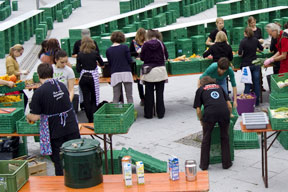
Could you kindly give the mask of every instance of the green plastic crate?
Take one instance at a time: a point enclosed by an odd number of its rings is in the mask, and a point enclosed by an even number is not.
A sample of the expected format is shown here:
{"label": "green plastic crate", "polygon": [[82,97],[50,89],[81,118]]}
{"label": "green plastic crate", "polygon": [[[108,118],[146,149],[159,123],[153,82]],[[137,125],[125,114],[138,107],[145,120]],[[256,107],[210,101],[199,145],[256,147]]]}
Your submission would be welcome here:
{"label": "green plastic crate", "polygon": [[279,98],[276,96],[272,94],[271,93],[269,97],[270,109],[276,109],[281,107],[288,106],[288,97],[286,98]]}
{"label": "green plastic crate", "polygon": [[192,55],[192,40],[190,39],[186,39],[186,38],[184,39],[178,39],[176,42],[176,50],[177,56],[185,55],[188,56]]}
{"label": "green plastic crate", "polygon": [[72,65],[72,68],[75,75],[75,78],[80,78],[80,73],[78,73],[76,69],[76,65]]}
{"label": "green plastic crate", "polygon": [[201,63],[200,67],[201,71],[201,72],[205,72],[205,71],[213,62],[213,60],[211,59],[200,59]]}
{"label": "green plastic crate", "polygon": [[[121,150],[113,150],[113,166],[114,174],[121,174],[122,170],[121,169],[121,158],[120,160],[119,156],[121,152]],[[107,151],[108,165],[108,173],[106,173],[105,161],[105,157],[103,154],[102,159],[103,161],[102,162],[103,174],[112,174],[111,163],[111,155],[110,150]]]}
{"label": "green plastic crate", "polygon": [[25,82],[23,81],[24,82],[20,82],[16,84],[16,87],[11,88],[7,86],[0,86],[0,93],[8,93],[16,91],[20,91],[24,89],[25,89]]}
{"label": "green plastic crate", "polygon": [[29,124],[27,121],[25,115],[24,117],[17,121],[16,123],[16,127],[17,133],[22,134],[39,134],[40,132],[40,121],[38,121],[33,124]]}
{"label": "green plastic crate", "polygon": [[271,93],[277,97],[280,98],[288,98],[288,87],[280,88],[278,87],[277,82],[282,81],[286,81],[284,80],[288,79],[288,73],[281,73],[283,74],[279,74],[271,75]]}
{"label": "green plastic crate", "polygon": [[26,155],[28,155],[27,139],[27,138],[26,136],[22,136],[22,139],[23,143],[19,143],[19,146],[17,156],[18,157]]}
{"label": "green plastic crate", "polygon": [[94,113],[94,127],[95,133],[104,133],[108,134],[127,133],[134,121],[134,105],[132,104],[116,104],[106,103],[99,109]]}
{"label": "green plastic crate", "polygon": [[24,109],[22,108],[16,108],[16,110],[11,113],[1,114],[0,115],[0,133],[14,133],[16,130],[16,122],[21,119],[24,115]]}
{"label": "green plastic crate", "polygon": [[245,133],[240,130],[234,130],[234,148],[237,149],[256,149],[260,148],[258,137],[257,133]]}
{"label": "green plastic crate", "polygon": [[233,58],[232,63],[235,69],[240,69],[241,64],[242,60],[242,59],[243,58],[238,55],[234,55]]}
{"label": "green plastic crate", "polygon": [[12,10],[14,11],[18,11],[18,1],[12,1]]}
{"label": "green plastic crate", "polygon": [[0,175],[1,181],[2,179],[5,184],[4,185],[0,185],[1,192],[3,191],[8,192],[15,192],[21,189],[21,188],[28,180],[29,179],[28,162],[19,160],[18,161],[14,160],[0,160]]}
{"label": "green plastic crate", "polygon": [[33,82],[35,83],[39,83],[40,82],[39,77],[37,72],[34,72],[33,75]]}
{"label": "green plastic crate", "polygon": [[198,73],[201,71],[201,66],[200,68],[201,62],[197,59],[193,59],[195,60],[187,61],[173,62],[169,62],[169,66],[170,74],[174,75],[181,74]]}
{"label": "green plastic crate", "polygon": [[[17,102],[0,102],[0,108],[24,108],[24,101],[23,94],[20,94],[20,96],[21,100]],[[8,97],[6,96],[1,96],[0,98],[3,97]]]}
{"label": "green plastic crate", "polygon": [[272,109],[268,108],[268,112],[270,123],[273,131],[274,130],[288,130],[288,125],[287,127],[288,122],[288,118],[273,118],[272,115],[271,110]]}
{"label": "green plastic crate", "polygon": [[288,132],[284,131],[282,132],[281,132],[277,138],[280,143],[284,148],[286,150],[288,150]]}

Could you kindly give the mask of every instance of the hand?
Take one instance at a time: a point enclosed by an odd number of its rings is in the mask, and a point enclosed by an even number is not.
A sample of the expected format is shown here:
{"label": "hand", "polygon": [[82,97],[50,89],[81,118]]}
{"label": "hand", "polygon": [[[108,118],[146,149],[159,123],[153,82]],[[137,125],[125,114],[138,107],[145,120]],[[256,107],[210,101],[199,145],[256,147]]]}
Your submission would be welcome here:
{"label": "hand", "polygon": [[14,87],[15,83],[11,81],[7,81],[7,86],[11,88]]}
{"label": "hand", "polygon": [[200,123],[203,128],[203,122],[204,121],[200,120]]}
{"label": "hand", "polygon": [[233,108],[237,108],[237,101],[236,99],[233,103]]}
{"label": "hand", "polygon": [[29,74],[29,71],[27,70],[23,70],[22,69],[21,74],[25,75]]}
{"label": "hand", "polygon": [[264,66],[267,66],[274,62],[274,58],[269,58],[264,61]]}

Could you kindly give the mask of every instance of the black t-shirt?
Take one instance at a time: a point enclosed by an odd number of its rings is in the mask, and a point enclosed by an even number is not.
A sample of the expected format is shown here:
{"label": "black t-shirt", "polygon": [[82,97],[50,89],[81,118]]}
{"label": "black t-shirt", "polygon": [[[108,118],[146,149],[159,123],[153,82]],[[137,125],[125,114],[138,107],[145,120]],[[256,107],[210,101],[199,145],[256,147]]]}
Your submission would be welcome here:
{"label": "black t-shirt", "polygon": [[100,66],[104,66],[104,63],[102,59],[97,51],[93,51],[90,53],[86,53],[80,52],[77,54],[76,65],[76,71],[80,73],[82,69],[87,70],[92,70],[96,69],[97,65],[97,61],[99,62]]}
{"label": "black t-shirt", "polygon": [[204,106],[203,122],[229,122],[230,120],[230,113],[227,104],[228,97],[225,93],[222,87],[216,84],[208,84],[204,86],[201,86],[196,92],[196,94],[194,102],[194,108],[196,108],[201,107],[203,104]]}
{"label": "black t-shirt", "polygon": [[263,50],[263,46],[260,43],[256,37],[249,37],[251,38],[246,37],[245,38],[241,40],[238,53],[240,54],[238,55],[242,55],[242,60],[241,67],[251,66],[252,65],[252,61],[256,59],[257,58],[256,53],[258,47],[261,50]]}
{"label": "black t-shirt", "polygon": [[258,39],[263,39],[262,34],[262,32],[260,28],[256,27],[256,30],[252,32],[254,32],[254,37],[256,37]]}
{"label": "black t-shirt", "polygon": [[203,57],[207,57],[211,54],[213,57],[213,61],[216,62],[222,57],[227,57],[231,62],[233,59],[233,54],[231,46],[225,42],[216,42],[215,44],[210,47],[207,51],[203,53]]}
{"label": "black t-shirt", "polygon": [[[80,52],[81,40],[77,40],[79,41],[76,41],[73,48],[73,52],[72,55],[78,54]],[[94,41],[96,48],[95,50],[100,54],[100,53],[97,43]]]}
{"label": "black t-shirt", "polygon": [[[72,106],[69,97],[69,93],[66,87],[62,82],[58,82],[60,87],[62,91],[58,91],[57,84],[45,83],[36,90],[33,95],[30,107],[31,107],[31,113],[33,114],[42,115],[40,114],[48,115],[57,114],[69,110]],[[58,115],[48,118],[49,123],[50,137],[52,139],[59,138],[79,131],[78,124],[73,109],[68,112],[66,120],[66,126],[61,125],[61,117]]]}
{"label": "black t-shirt", "polygon": [[[217,33],[220,31],[216,28],[216,29],[212,31],[209,35],[209,37],[213,43],[215,41]],[[227,37],[227,32],[225,28],[222,29],[222,30],[226,35]]]}

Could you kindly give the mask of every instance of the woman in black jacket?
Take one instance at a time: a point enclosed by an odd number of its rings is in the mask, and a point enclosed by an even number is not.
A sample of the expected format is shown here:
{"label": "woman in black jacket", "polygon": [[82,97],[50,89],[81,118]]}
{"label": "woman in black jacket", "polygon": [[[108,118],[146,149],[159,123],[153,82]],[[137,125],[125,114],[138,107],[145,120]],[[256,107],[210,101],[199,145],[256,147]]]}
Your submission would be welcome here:
{"label": "woman in black jacket", "polygon": [[203,57],[207,57],[210,55],[214,56],[213,57],[213,62],[217,62],[221,57],[225,57],[229,59],[231,62],[233,59],[233,55],[231,46],[227,43],[227,37],[224,31],[219,31],[216,36],[215,42],[207,51],[203,53]]}

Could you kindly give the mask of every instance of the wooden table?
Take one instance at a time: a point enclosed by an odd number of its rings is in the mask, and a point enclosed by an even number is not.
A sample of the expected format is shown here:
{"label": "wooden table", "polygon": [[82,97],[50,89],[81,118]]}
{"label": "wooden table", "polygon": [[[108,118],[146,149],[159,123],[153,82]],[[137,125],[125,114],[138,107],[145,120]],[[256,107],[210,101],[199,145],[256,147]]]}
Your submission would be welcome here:
{"label": "wooden table", "polygon": [[[96,137],[102,140],[104,144],[104,148],[105,164],[105,170],[107,174],[108,172],[108,161],[107,152],[108,152],[107,148],[107,144],[111,145],[110,146],[110,153],[112,158],[113,156],[113,150],[112,145],[113,147],[112,138],[112,134],[95,133],[93,129],[94,129],[94,124],[92,123],[79,123],[80,136],[81,135],[90,135],[93,139]],[[5,137],[10,136],[40,136],[40,134],[19,134],[15,132],[16,133],[5,134],[7,133],[2,133],[1,132],[0,137],[3,136]],[[112,175],[114,172],[113,157],[112,159],[111,157],[111,167]]]}
{"label": "wooden table", "polygon": [[[247,130],[245,125],[243,125],[243,122],[240,122],[240,124],[242,132],[246,132],[249,133],[253,132],[260,133],[261,135],[261,152],[262,170],[262,177],[266,188],[268,188],[268,154],[267,156],[268,151],[275,141],[281,132],[282,131],[288,131],[288,130],[272,130],[271,124],[268,124],[266,128],[267,129],[251,129]],[[272,141],[269,146],[268,148],[267,144],[267,140],[270,138],[274,136],[275,135],[274,139]],[[267,132],[274,132],[274,133],[267,137]]]}
{"label": "wooden table", "polygon": [[122,175],[103,175],[103,183],[98,185],[94,187],[82,189],[75,189],[69,188],[64,185],[64,176],[30,176],[29,181],[21,188],[19,192],[64,192],[78,191],[93,192],[165,192],[170,192],[174,191],[181,192],[204,192],[209,191],[209,182],[208,171],[201,171],[197,173],[197,180],[193,182],[187,182],[185,178],[185,173],[181,172],[180,175],[180,180],[174,181],[170,181],[168,173],[150,173],[145,174],[145,185],[137,185],[137,181],[135,173],[133,175],[133,186],[128,188],[124,184]]}

